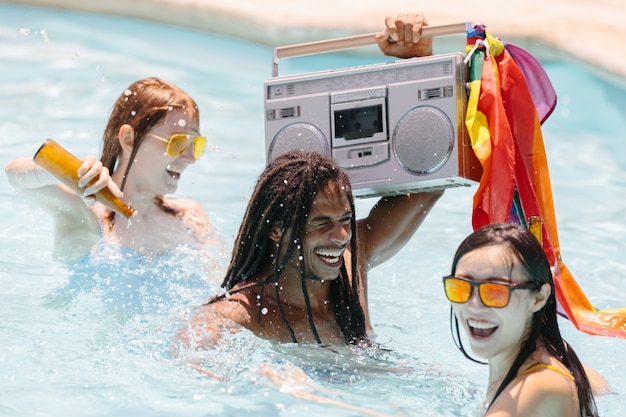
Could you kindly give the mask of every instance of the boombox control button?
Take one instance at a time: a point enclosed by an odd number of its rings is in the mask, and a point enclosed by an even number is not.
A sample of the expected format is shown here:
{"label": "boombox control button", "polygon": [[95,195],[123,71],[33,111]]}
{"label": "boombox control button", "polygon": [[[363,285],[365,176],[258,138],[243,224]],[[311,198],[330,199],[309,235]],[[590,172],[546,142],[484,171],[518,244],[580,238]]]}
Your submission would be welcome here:
{"label": "boombox control button", "polygon": [[376,165],[389,160],[389,148],[387,142],[383,142],[364,146],[354,147],[334,148],[332,152],[332,156],[343,169],[352,169]]}

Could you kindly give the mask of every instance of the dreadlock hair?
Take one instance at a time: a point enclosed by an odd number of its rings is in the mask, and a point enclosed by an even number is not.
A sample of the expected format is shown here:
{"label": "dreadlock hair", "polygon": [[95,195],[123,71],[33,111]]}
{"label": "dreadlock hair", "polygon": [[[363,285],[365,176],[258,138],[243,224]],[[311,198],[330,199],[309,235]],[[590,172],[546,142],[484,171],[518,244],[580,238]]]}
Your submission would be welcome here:
{"label": "dreadlock hair", "polygon": [[[112,174],[117,166],[121,152],[121,147],[118,137],[120,127],[125,124],[131,125],[134,132],[134,145],[119,189],[123,191],[136,154],[147,132],[166,116],[168,111],[183,109],[189,112],[190,116],[199,121],[199,111],[196,103],[189,95],[175,85],[156,77],[150,77],[136,81],[126,88],[118,98],[113,107],[103,135],[103,143],[101,161]],[[156,203],[165,211],[172,214],[177,214],[177,211],[170,208],[165,205],[161,197]],[[108,219],[112,222],[115,214],[113,211]]]}
{"label": "dreadlock hair", "polygon": [[[335,184],[346,193],[352,211],[354,212],[354,200],[348,175],[331,159],[314,152],[290,151],[271,161],[259,178],[247,208],[235,242],[232,257],[222,284],[225,289],[229,290],[254,275],[262,264],[274,251],[276,243],[269,238],[271,230],[278,225],[283,231],[278,247],[273,274],[263,281],[240,287],[231,293],[239,292],[257,285],[264,287],[270,285],[275,288],[279,310],[294,343],[298,343],[285,315],[278,295],[279,287],[275,284],[281,276],[288,262],[297,251],[301,257],[301,282],[311,330],[317,342],[321,343],[314,324],[306,286],[303,241],[305,226],[316,195],[330,182]],[[344,263],[341,268],[338,279],[331,281],[330,296],[335,308],[336,320],[344,335],[347,344],[367,342],[364,313],[359,299],[359,278],[357,270],[357,251],[356,222],[353,216],[351,223],[352,232],[351,245],[351,281]],[[210,303],[225,296],[211,298]]]}
{"label": "dreadlock hair", "polygon": [[[477,249],[490,246],[502,246],[508,249],[511,256],[509,268],[512,273],[516,263],[520,265],[528,281],[536,284],[537,291],[545,283],[550,284],[551,290],[547,303],[533,315],[530,332],[523,342],[519,353],[509,371],[494,395],[491,405],[511,381],[516,377],[521,366],[536,349],[538,343],[543,344],[549,354],[564,364],[574,378],[578,397],[580,415],[597,417],[598,413],[589,380],[579,359],[574,351],[562,337],[557,323],[557,305],[553,278],[548,259],[541,245],[530,231],[519,225],[508,223],[497,223],[488,225],[475,231],[462,242],[454,255],[451,272],[454,276],[459,260],[466,254]],[[455,342],[464,355],[475,362],[484,363],[471,358],[464,349],[459,334],[458,320],[455,315],[451,322],[453,338],[456,330]]]}

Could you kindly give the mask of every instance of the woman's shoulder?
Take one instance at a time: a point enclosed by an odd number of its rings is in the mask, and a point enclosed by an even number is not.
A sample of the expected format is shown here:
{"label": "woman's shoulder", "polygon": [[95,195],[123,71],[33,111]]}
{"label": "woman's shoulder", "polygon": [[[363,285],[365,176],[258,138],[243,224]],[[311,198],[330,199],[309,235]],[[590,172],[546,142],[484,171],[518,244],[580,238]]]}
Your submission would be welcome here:
{"label": "woman's shoulder", "polygon": [[163,204],[178,214],[183,221],[187,223],[192,223],[201,226],[210,226],[210,221],[202,205],[196,201],[191,199],[171,198],[163,198]]}
{"label": "woman's shoulder", "polygon": [[491,408],[486,416],[494,416],[507,411],[516,410],[516,417],[540,415],[545,416],[578,416],[578,404],[577,389],[573,377],[562,364],[550,363],[537,363],[529,367],[512,381]]}
{"label": "woman's shoulder", "polygon": [[220,235],[213,225],[203,207],[199,202],[189,199],[170,198],[163,200],[167,205],[177,210],[189,233],[193,235],[195,240],[213,246],[223,246],[223,242]]}
{"label": "woman's shoulder", "polygon": [[184,198],[167,198],[163,197],[163,203],[167,206],[177,210],[184,214],[187,212],[194,214],[200,214],[206,216],[203,206],[198,202],[196,200]]}
{"label": "woman's shoulder", "polygon": [[181,218],[187,223],[192,223],[197,225],[210,227],[211,225],[210,221],[202,205],[196,201],[191,199],[168,198],[163,200],[165,205],[178,212]]}

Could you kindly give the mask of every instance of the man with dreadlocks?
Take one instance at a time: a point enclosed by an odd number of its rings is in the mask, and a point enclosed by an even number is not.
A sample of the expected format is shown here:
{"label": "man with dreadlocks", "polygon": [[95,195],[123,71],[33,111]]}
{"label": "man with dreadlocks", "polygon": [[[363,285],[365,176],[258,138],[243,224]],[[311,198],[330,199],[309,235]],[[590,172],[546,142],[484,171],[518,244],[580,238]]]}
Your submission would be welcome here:
{"label": "man with dreadlocks", "polygon": [[[441,195],[442,191],[384,197],[374,206],[366,218],[356,221],[353,196],[348,175],[333,160],[311,152],[292,151],[277,158],[268,165],[258,180],[234,245],[233,254],[222,285],[228,292],[210,299],[192,320],[198,344],[213,343],[219,338],[219,327],[224,318],[243,326],[261,337],[279,342],[340,344],[367,342],[370,325],[367,307],[367,271],[394,256],[410,239]],[[380,49],[387,55],[406,57],[429,55],[432,50],[432,40],[420,38],[422,27],[428,24],[422,14],[409,14],[385,19],[386,29],[376,37]]]}
{"label": "man with dreadlocks", "polygon": [[235,242],[233,254],[222,285],[228,292],[213,298],[199,310],[192,323],[198,334],[209,332],[212,338],[217,319],[224,317],[247,328],[261,337],[279,342],[340,344],[367,342],[370,326],[367,309],[367,271],[390,258],[410,239],[442,192],[433,192],[381,198],[366,218],[358,221],[354,217],[354,202],[348,175],[331,159],[313,152],[291,151],[270,162],[257,182]]}

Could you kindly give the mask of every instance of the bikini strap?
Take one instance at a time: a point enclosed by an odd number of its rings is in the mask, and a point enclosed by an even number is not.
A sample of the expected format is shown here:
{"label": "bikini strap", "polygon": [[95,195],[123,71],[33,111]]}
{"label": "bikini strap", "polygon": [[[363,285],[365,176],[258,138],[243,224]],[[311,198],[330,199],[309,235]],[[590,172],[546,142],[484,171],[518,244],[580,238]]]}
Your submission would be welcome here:
{"label": "bikini strap", "polygon": [[548,364],[539,363],[539,364],[534,365],[524,371],[523,374],[528,374],[538,369],[549,369],[553,371],[557,372],[565,376],[570,379],[570,380],[575,381],[574,377],[567,371],[564,371],[561,369],[552,365]]}

